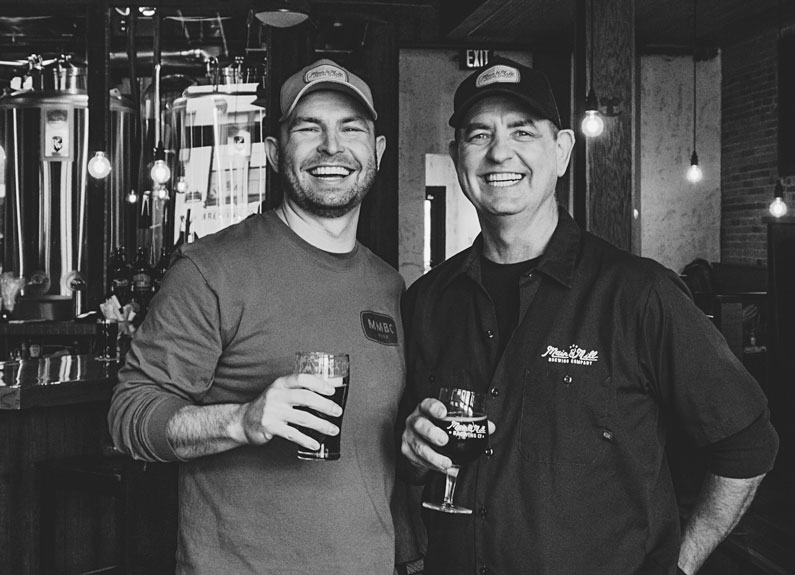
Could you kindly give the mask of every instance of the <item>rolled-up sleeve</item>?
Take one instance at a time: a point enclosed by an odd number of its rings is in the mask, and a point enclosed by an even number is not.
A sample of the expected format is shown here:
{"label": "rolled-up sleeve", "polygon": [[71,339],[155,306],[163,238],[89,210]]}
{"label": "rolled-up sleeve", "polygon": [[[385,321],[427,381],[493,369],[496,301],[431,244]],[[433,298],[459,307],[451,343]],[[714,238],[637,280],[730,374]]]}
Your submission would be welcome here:
{"label": "rolled-up sleeve", "polygon": [[198,268],[190,258],[181,255],[176,257],[134,338],[124,366],[120,369],[108,416],[109,429],[116,447],[134,458],[149,461],[174,461],[179,459],[167,439],[166,428],[171,417],[184,406],[199,403],[212,384],[216,365],[222,349],[219,327],[219,308],[217,295]]}
{"label": "rolled-up sleeve", "polygon": [[[760,421],[760,434],[742,446],[763,451],[759,467],[765,471],[769,469],[776,452],[777,439],[767,417],[767,400],[761,388],[730,349],[723,337],[705,314],[694,305],[685,286],[675,277],[660,274],[649,292],[643,320],[641,361],[652,389],[668,412],[698,447],[705,448],[731,438]],[[747,457],[756,458],[756,455],[746,452]]]}

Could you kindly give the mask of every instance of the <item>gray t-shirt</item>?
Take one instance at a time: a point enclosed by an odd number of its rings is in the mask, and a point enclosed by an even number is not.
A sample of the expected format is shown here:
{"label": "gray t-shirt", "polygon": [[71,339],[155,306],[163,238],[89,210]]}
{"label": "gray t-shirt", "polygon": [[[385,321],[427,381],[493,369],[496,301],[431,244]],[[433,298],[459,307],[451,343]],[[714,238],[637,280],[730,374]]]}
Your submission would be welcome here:
{"label": "gray t-shirt", "polygon": [[394,428],[397,406],[405,380],[399,301],[404,282],[394,270],[360,244],[345,257],[329,255],[305,242],[270,212],[249,219],[181,249],[170,268],[133,343],[113,398],[108,422],[116,445],[140,459],[170,461],[178,459],[165,438],[165,425],[172,414],[186,404],[242,403],[253,399],[278,377],[292,372],[295,352],[303,349],[350,353],[350,387],[341,436],[341,459],[330,463],[297,460],[295,444],[276,438],[264,446],[247,446],[181,463],[177,574],[392,574],[394,557],[394,531],[389,506],[394,484],[395,443]]}

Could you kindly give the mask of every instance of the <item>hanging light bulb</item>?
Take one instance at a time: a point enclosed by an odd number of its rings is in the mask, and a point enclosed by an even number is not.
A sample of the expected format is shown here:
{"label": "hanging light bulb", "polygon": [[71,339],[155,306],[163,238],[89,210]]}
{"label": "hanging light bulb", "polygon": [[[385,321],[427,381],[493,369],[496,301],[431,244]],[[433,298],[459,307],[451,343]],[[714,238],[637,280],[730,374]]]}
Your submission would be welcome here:
{"label": "hanging light bulb", "polygon": [[154,183],[159,184],[163,184],[167,182],[170,178],[171,173],[169,168],[164,160],[156,160],[150,172],[151,177]]}
{"label": "hanging light bulb", "polygon": [[586,98],[585,107],[585,116],[581,124],[581,130],[586,137],[596,137],[602,134],[604,127],[604,121],[599,112],[599,100],[594,89],[593,84],[594,69],[593,60],[594,50],[593,46],[594,40],[594,25],[593,2],[592,0],[589,6],[590,28],[590,87]]}
{"label": "hanging light bulb", "polygon": [[99,151],[88,161],[87,169],[89,174],[96,179],[103,179],[108,176],[111,170],[111,165],[107,157],[104,152]]}
{"label": "hanging light bulb", "polygon": [[150,176],[155,184],[164,184],[170,180],[171,172],[165,161],[165,153],[162,142],[160,142],[155,150],[155,160],[150,172]]}
{"label": "hanging light bulb", "polygon": [[700,182],[704,176],[699,164],[698,156],[696,150],[697,120],[697,110],[696,53],[696,0],[694,0],[693,5],[693,75],[692,77],[693,83],[693,151],[691,157],[691,164],[687,171],[686,176],[687,180],[694,184]]}
{"label": "hanging light bulb", "polygon": [[153,191],[156,198],[164,201],[169,199],[169,195],[168,190],[164,185],[160,184]]}
{"label": "hanging light bulb", "polygon": [[581,127],[583,134],[587,137],[595,137],[601,135],[604,129],[604,122],[598,110],[598,99],[592,86],[586,99],[586,108],[585,117],[582,122]]}
{"label": "hanging light bulb", "polygon": [[687,171],[686,176],[687,180],[693,183],[697,183],[703,179],[703,173],[699,165],[698,155],[695,150],[694,150],[691,156],[691,165]]}
{"label": "hanging light bulb", "polygon": [[774,190],[774,199],[769,206],[769,212],[773,217],[780,218],[787,214],[788,208],[783,198],[783,186],[780,179],[776,183]]}
{"label": "hanging light bulb", "polygon": [[581,125],[581,130],[586,137],[596,137],[602,134],[604,129],[604,122],[598,112],[594,111],[586,111],[586,115]]}
{"label": "hanging light bulb", "polygon": [[188,184],[186,178],[183,176],[179,176],[176,181],[175,188],[176,192],[181,194],[187,192],[188,188]]}
{"label": "hanging light bulb", "polygon": [[126,197],[126,201],[131,204],[133,204],[137,203],[138,199],[138,195],[134,189],[131,189],[129,193],[128,193]]}

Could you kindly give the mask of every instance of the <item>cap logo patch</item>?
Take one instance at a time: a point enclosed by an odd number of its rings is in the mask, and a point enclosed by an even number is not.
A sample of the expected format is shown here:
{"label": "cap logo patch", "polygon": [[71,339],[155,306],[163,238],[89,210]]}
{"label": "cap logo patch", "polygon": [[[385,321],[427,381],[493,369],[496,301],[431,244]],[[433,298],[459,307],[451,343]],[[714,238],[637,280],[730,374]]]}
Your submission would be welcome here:
{"label": "cap logo patch", "polygon": [[304,82],[307,84],[314,82],[326,80],[331,80],[335,81],[348,82],[348,76],[345,71],[337,67],[326,64],[310,69],[304,74]]}
{"label": "cap logo patch", "polygon": [[475,84],[476,88],[480,88],[495,83],[520,83],[521,77],[520,71],[516,68],[504,65],[495,65],[481,73],[477,78]]}

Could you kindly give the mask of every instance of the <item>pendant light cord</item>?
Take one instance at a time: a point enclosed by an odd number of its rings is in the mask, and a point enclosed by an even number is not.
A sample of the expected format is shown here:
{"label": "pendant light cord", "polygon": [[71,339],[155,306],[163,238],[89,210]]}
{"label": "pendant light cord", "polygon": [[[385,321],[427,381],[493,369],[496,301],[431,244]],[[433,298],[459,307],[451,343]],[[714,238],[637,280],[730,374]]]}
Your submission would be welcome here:
{"label": "pendant light cord", "polygon": [[590,63],[589,77],[590,83],[590,91],[593,92],[594,60],[594,21],[593,4],[593,0],[590,0],[589,5],[590,33],[589,41],[590,45],[590,55],[589,53]]}
{"label": "pendant light cord", "polygon": [[696,55],[697,48],[696,46],[697,40],[697,0],[693,0],[693,150],[695,153],[696,147],[696,137],[697,125],[696,121],[697,107],[697,88]]}

